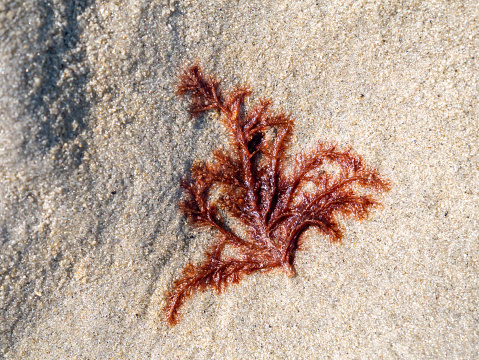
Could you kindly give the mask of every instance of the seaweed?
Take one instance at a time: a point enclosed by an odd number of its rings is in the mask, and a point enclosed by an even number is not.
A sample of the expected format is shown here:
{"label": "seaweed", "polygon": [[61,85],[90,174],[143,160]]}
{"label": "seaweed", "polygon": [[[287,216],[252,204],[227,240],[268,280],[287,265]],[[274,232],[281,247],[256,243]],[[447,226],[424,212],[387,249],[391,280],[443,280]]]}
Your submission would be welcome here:
{"label": "seaweed", "polygon": [[282,269],[288,276],[293,276],[295,254],[304,239],[302,235],[309,227],[314,227],[332,242],[342,242],[343,230],[338,221],[341,216],[349,216],[360,220],[365,218],[371,209],[380,204],[370,193],[390,190],[390,182],[379,175],[377,171],[366,166],[362,158],[348,149],[341,151],[336,146],[319,143],[308,153],[302,152],[293,157],[288,155],[294,122],[292,118],[284,113],[273,113],[270,100],[262,100],[249,111],[245,111],[244,101],[250,94],[248,87],[239,87],[225,95],[221,91],[219,81],[213,76],[205,76],[199,65],[195,64],[188,67],[180,77],[178,95],[191,95],[191,116],[197,117],[207,111],[216,110],[231,138],[229,151],[215,150],[210,161],[197,161],[192,165],[190,175],[181,182],[184,193],[180,206],[192,226],[213,229],[216,235],[211,247],[207,250],[204,261],[198,264],[188,263],[183,270],[181,277],[175,281],[167,296],[164,312],[166,322],[173,326],[179,319],[179,309],[194,292],[212,289],[221,292],[230,284],[238,282],[246,275],[261,271],[265,272],[274,269]]}

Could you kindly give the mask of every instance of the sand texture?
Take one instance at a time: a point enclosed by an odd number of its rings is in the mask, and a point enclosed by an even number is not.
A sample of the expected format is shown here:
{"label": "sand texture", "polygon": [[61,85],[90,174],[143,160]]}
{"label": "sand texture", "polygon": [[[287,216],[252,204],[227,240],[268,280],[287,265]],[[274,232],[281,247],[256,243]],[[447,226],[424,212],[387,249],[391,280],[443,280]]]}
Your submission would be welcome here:
{"label": "sand texture", "polygon": [[[367,1],[144,1],[5,1],[0,1],[0,358],[17,359],[479,359],[479,7],[476,0],[452,1]],[[229,146],[227,135],[212,113],[194,122],[188,113],[188,102],[175,96],[175,86],[181,70],[195,59],[220,78],[225,89],[248,83],[253,91],[252,102],[264,96],[297,120],[291,153],[309,148],[319,141],[352,148],[393,183],[392,191],[380,197],[383,205],[362,222],[346,219],[343,245],[332,244],[313,229],[305,233],[304,250],[296,254],[296,277],[290,278],[283,273],[255,274],[219,295],[209,291],[196,294],[184,307],[179,325],[167,327],[161,313],[167,291],[185,263],[201,261],[213,234],[191,229],[178,209],[179,183],[195,159],[208,159],[213,148]]]}

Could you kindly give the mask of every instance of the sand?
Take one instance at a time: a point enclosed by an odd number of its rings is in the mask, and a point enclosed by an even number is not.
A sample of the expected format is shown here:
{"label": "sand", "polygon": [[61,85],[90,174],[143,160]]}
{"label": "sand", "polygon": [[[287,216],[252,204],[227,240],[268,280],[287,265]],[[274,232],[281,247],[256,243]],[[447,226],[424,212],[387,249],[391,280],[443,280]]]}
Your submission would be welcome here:
{"label": "sand", "polygon": [[[135,1],[111,2],[0,2],[0,358],[11,359],[356,359],[473,359],[479,357],[479,140],[478,136],[479,52],[479,8],[476,1],[299,1]],[[181,322],[171,329],[161,320],[166,292],[187,261],[199,262],[212,234],[191,229],[178,209],[179,183],[195,159],[206,159],[215,147],[228,145],[224,129],[210,116],[196,122],[187,114],[187,101],[176,98],[175,87],[181,68],[196,60],[220,78],[225,89],[248,83],[253,91],[252,103],[263,96],[274,100],[274,108],[289,112],[296,120],[293,153],[321,141],[352,149],[394,183],[391,191],[380,198],[383,205],[362,222],[346,220],[343,245],[334,245],[314,230],[305,234],[305,250],[297,253],[295,278],[279,273],[253,275],[219,295],[209,291],[197,294],[183,307]]]}

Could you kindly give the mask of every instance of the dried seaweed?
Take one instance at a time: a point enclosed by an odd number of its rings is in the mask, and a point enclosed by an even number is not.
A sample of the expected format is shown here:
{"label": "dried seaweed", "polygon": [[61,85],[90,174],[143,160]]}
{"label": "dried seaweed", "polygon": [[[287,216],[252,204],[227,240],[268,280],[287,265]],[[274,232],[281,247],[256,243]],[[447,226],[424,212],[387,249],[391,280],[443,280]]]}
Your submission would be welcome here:
{"label": "dried seaweed", "polygon": [[[333,146],[320,143],[309,153],[300,153],[292,159],[285,155],[290,146],[293,120],[284,113],[275,114],[270,110],[271,101],[263,100],[249,112],[244,111],[244,100],[251,92],[244,86],[225,95],[221,91],[216,77],[203,75],[201,68],[196,64],[189,67],[180,78],[178,89],[179,95],[189,94],[192,100],[190,112],[195,117],[209,110],[216,110],[231,137],[231,148],[227,151],[215,150],[211,161],[198,161],[193,164],[190,176],[181,182],[185,195],[180,207],[193,226],[212,228],[218,235],[201,264],[188,264],[184,269],[181,277],[175,281],[167,297],[167,303],[164,310],[166,320],[171,326],[178,322],[178,310],[187,298],[197,291],[212,289],[221,292],[229,284],[239,282],[243,276],[259,271],[265,271],[277,268],[283,269],[291,277],[294,273],[294,260],[303,232],[313,226],[333,242],[340,242],[343,234],[337,215],[350,216],[362,220],[378,202],[369,192],[389,191],[390,184],[373,169],[367,167],[361,157],[355,154],[349,149],[342,151]],[[233,218],[242,225],[241,231],[230,225]]]}

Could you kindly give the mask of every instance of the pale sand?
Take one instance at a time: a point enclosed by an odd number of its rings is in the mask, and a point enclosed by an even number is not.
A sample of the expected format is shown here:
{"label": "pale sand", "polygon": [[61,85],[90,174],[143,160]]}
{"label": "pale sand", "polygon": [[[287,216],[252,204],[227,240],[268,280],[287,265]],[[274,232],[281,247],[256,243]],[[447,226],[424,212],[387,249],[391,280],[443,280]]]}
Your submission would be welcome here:
{"label": "pale sand", "polygon": [[[360,359],[471,359],[479,357],[479,220],[479,141],[478,137],[479,51],[479,8],[476,1],[305,1],[297,5],[274,1],[206,2],[133,1],[96,3],[80,8],[59,1],[0,3],[0,356],[9,359]],[[294,279],[281,273],[251,276],[219,296],[211,292],[197,293],[184,307],[181,322],[174,328],[167,327],[160,317],[166,291],[187,261],[200,261],[210,235],[189,229],[178,210],[179,182],[194,159],[208,157],[212,149],[227,142],[226,133],[211,116],[202,122],[191,122],[186,102],[175,97],[174,88],[180,68],[195,59],[222,78],[224,87],[247,82],[257,97],[272,97],[276,109],[285,109],[298,121],[293,152],[321,141],[350,146],[393,182],[393,190],[381,198],[384,205],[363,222],[347,221],[343,246],[333,245],[314,231],[308,232],[305,251],[298,252]]]}

